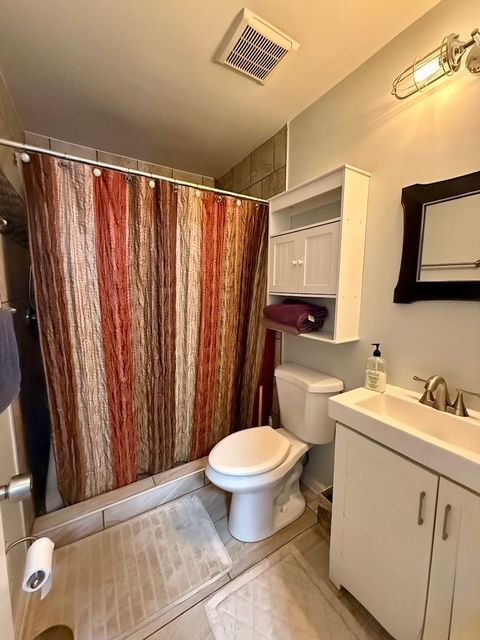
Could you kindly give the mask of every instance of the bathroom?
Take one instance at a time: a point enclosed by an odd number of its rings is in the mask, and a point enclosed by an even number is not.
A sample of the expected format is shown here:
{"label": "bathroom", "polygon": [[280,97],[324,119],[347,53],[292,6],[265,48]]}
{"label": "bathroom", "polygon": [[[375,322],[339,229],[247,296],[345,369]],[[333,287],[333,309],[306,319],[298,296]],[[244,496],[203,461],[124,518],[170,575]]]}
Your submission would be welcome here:
{"label": "bathroom", "polygon": [[[447,260],[464,265],[440,274],[418,267],[419,230],[412,236],[418,202],[474,203],[480,189],[479,46],[472,33],[480,24],[478,1],[466,0],[348,3],[276,2],[136,3],[0,0],[0,296],[4,326],[14,330],[22,380],[5,374],[9,364],[0,350],[0,497],[13,476],[31,473],[34,487],[20,477],[0,503],[0,639],[121,638],[153,639],[330,638],[469,640],[480,638],[480,560],[477,541],[480,530],[480,398],[456,389],[480,392],[480,289],[474,268],[480,253]],[[333,225],[338,231],[333,293],[323,288],[301,289],[276,283],[272,256],[282,238]],[[246,19],[285,43],[286,53],[263,83],[225,64],[225,54]],[[301,335],[269,328],[263,308],[291,299],[328,309],[322,329]],[[438,47],[436,60],[451,65],[439,79],[404,97],[395,79]],[[383,393],[363,387],[375,342],[386,362],[387,386]],[[461,249],[478,239],[478,203],[475,233],[459,226],[464,211],[456,208],[454,232],[440,234]],[[44,582],[26,580],[28,549],[34,569],[45,560]],[[450,33],[470,45],[444,59]],[[311,403],[312,432],[298,431],[305,403]],[[126,345],[131,345],[131,369],[124,368]],[[319,258],[310,276],[325,266]]]}

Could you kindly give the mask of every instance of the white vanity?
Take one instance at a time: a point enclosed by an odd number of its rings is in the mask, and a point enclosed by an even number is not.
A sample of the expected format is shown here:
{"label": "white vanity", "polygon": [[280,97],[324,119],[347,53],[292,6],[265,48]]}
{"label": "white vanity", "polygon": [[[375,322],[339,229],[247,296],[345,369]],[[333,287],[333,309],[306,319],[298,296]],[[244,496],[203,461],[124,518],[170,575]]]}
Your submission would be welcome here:
{"label": "white vanity", "polygon": [[458,417],[420,404],[418,393],[388,385],[384,395],[361,388],[336,396],[329,401],[329,414],[337,421],[335,455],[334,494],[330,558],[330,577],[337,587],[343,586],[354,595],[397,640],[478,640],[480,636],[480,414],[472,411],[470,417]]}

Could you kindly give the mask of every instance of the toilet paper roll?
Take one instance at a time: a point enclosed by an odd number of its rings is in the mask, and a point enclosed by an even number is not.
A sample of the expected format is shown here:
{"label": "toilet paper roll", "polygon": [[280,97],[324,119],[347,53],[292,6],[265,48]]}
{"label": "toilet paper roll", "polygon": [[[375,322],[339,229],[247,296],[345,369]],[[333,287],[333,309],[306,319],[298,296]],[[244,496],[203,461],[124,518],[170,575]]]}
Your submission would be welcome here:
{"label": "toilet paper roll", "polygon": [[22,586],[24,591],[28,593],[34,592],[41,589],[41,600],[47,595],[51,587],[51,582],[54,544],[49,538],[43,537],[33,542],[28,550],[26,559]]}

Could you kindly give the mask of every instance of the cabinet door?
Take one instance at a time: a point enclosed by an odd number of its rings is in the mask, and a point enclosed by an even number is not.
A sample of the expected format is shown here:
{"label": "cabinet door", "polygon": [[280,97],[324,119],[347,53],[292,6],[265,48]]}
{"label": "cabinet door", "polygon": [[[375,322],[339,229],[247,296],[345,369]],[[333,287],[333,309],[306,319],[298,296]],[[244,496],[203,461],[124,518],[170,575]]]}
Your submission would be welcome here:
{"label": "cabinet door", "polygon": [[298,286],[298,258],[296,254],[297,247],[296,240],[297,233],[293,233],[271,238],[270,243],[269,291],[273,292],[288,293],[297,292]]}
{"label": "cabinet door", "polygon": [[335,446],[334,492],[330,557],[330,577],[337,587],[343,586],[354,595],[397,640],[418,640],[421,636],[424,620],[438,484],[438,477],[432,473],[347,428],[337,424]]}
{"label": "cabinet door", "polygon": [[299,276],[299,292],[314,294],[335,294],[337,290],[338,273],[339,229],[340,222],[337,222],[303,230],[298,233],[298,243],[297,256],[299,260],[298,268]]}
{"label": "cabinet door", "polygon": [[480,496],[442,478],[440,484],[427,611],[424,636],[424,640],[478,640],[480,636]]}

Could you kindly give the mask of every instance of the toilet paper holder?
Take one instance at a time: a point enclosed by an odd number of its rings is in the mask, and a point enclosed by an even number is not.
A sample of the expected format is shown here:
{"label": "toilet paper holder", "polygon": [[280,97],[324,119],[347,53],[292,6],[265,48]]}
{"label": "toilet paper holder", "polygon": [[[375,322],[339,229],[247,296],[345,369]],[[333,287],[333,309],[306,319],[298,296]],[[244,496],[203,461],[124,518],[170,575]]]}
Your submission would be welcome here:
{"label": "toilet paper holder", "polygon": [[[44,572],[40,571],[36,571],[33,575],[29,577],[27,584],[28,584],[29,588],[34,589],[38,586],[45,577]],[[5,550],[5,554],[8,554],[11,549],[20,544],[24,542],[32,542],[38,539],[36,536],[25,536],[13,542],[6,546]]]}

